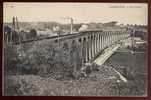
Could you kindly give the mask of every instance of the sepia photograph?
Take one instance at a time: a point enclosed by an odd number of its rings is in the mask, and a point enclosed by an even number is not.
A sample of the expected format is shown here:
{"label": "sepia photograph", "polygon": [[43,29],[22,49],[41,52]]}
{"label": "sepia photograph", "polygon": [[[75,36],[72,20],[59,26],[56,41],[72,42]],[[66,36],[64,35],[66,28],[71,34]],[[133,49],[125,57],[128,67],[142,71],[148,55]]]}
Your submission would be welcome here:
{"label": "sepia photograph", "polygon": [[3,2],[3,66],[2,70],[3,74],[3,84],[2,88],[4,96],[88,96],[111,97],[115,96],[122,97],[147,97],[148,91],[148,3],[92,3],[56,2]]}

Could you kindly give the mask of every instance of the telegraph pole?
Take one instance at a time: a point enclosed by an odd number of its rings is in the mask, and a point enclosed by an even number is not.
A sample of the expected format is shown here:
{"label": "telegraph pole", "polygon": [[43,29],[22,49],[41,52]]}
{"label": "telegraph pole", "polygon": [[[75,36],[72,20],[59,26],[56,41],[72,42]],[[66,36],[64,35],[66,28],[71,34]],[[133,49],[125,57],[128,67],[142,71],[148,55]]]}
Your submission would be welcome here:
{"label": "telegraph pole", "polygon": [[21,36],[19,27],[18,22],[17,16],[16,18],[16,25],[18,32],[19,38],[19,42],[21,46],[21,41],[20,36]]}
{"label": "telegraph pole", "polygon": [[58,46],[60,50],[60,30],[58,30]]}
{"label": "telegraph pole", "polygon": [[133,29],[132,36],[132,47],[134,53],[135,51],[135,41],[134,41],[135,29]]}
{"label": "telegraph pole", "polygon": [[15,31],[15,17],[13,16],[12,28],[11,32],[10,41],[11,45],[13,42],[13,34]]}
{"label": "telegraph pole", "polygon": [[21,47],[22,49],[21,45],[22,47],[21,42],[21,35],[18,23],[18,20],[16,16],[16,27],[18,35],[19,43],[19,48],[18,53],[19,51],[19,56],[22,56],[22,54]]}

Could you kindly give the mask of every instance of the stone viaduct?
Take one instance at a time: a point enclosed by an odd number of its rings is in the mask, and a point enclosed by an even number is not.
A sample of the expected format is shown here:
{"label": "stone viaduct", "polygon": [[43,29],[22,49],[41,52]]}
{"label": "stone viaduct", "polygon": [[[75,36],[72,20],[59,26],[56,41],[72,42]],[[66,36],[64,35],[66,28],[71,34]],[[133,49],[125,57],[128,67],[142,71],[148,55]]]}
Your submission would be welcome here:
{"label": "stone viaduct", "polygon": [[[83,65],[85,63],[93,61],[104,49],[112,45],[117,43],[117,42],[126,38],[130,36],[130,30],[111,31],[94,30],[92,31],[84,31],[74,34],[69,34],[65,35],[57,36],[42,38],[34,39],[23,41],[21,43],[22,45],[38,43],[40,44],[41,41],[51,43],[56,45],[56,49],[58,47],[60,47],[63,51],[65,47],[67,50],[67,52],[71,52],[70,55],[73,63],[75,67],[74,66],[74,71],[76,71],[80,69]],[[15,43],[18,44],[20,43]]]}

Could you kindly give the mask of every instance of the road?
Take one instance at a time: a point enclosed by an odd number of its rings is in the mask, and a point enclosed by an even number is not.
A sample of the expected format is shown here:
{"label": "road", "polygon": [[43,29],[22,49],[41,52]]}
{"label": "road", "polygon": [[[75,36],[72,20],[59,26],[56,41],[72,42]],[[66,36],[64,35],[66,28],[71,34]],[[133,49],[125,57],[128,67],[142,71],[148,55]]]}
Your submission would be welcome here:
{"label": "road", "polygon": [[[94,62],[95,64],[100,65],[100,66],[104,64],[107,59],[108,61],[108,57],[109,59],[112,55],[120,46],[119,44],[115,45],[114,45],[108,48],[104,51],[104,54],[100,55]],[[118,74],[120,79],[125,82],[127,82],[127,80],[124,76],[120,74],[121,73],[116,70],[117,69],[112,68],[113,70],[114,71]]]}

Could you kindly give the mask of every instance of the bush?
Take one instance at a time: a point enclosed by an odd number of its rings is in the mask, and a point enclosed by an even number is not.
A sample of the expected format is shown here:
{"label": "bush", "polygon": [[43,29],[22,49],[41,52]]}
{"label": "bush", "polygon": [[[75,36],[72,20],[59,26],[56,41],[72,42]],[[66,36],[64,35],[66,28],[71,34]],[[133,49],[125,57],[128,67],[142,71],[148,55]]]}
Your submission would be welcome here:
{"label": "bush", "polygon": [[19,75],[15,76],[6,76],[5,81],[5,87],[4,94],[7,96],[30,96],[41,95],[43,92],[43,83],[41,83],[42,79],[41,77],[37,76],[30,75],[32,76],[24,75],[21,76]]}
{"label": "bush", "polygon": [[94,63],[90,64],[92,65],[87,65],[86,70],[85,68],[86,74],[89,74],[93,72],[99,71],[99,68],[100,66]]}

